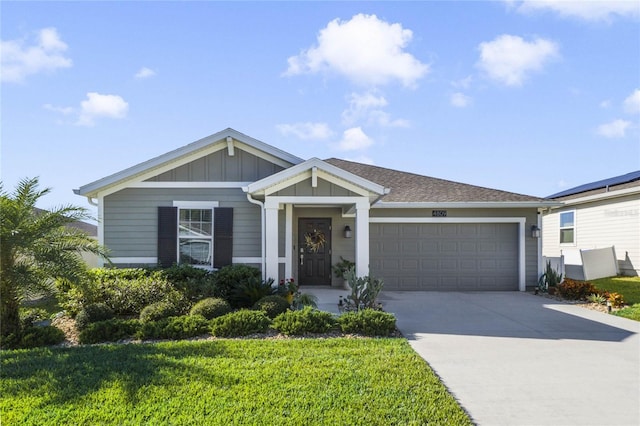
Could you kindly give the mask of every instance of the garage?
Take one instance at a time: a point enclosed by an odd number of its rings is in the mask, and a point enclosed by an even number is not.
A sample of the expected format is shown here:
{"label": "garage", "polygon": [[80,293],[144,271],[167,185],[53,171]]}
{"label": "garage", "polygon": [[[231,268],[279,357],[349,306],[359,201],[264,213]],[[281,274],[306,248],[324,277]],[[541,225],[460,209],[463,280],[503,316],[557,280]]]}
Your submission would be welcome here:
{"label": "garage", "polygon": [[478,291],[491,291],[518,290],[519,276],[519,243],[517,223],[370,223],[370,270],[372,276],[383,278],[386,290]]}

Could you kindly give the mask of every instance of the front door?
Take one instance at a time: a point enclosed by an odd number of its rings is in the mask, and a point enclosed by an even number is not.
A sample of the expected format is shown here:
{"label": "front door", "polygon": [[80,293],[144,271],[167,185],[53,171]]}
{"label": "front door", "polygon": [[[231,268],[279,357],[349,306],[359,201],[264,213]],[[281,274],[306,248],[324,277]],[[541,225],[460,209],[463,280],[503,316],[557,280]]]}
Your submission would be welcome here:
{"label": "front door", "polygon": [[300,218],[298,222],[298,244],[297,248],[298,260],[298,279],[300,285],[331,285],[331,218]]}

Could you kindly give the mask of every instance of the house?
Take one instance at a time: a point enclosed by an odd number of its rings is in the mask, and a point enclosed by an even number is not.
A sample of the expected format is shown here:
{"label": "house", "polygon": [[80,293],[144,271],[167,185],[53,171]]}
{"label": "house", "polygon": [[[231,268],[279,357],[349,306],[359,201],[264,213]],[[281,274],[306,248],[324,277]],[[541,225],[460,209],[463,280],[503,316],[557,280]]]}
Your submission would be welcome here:
{"label": "house", "polygon": [[549,200],[449,181],[337,159],[302,159],[232,129],[227,129],[127,169],[80,187],[75,192],[98,206],[99,240],[111,250],[111,262],[119,266],[168,265],[178,262],[214,269],[231,264],[247,264],[261,268],[264,277],[279,279],[293,277],[302,285],[339,285],[332,276],[331,266],[343,258],[355,261],[358,276],[369,275],[384,278],[386,289],[409,290],[522,290],[536,284],[541,268],[541,243],[532,230],[539,230],[541,210],[559,204]]}
{"label": "house", "polygon": [[550,257],[564,256],[565,270],[569,278],[584,279],[581,251],[613,246],[618,264],[618,270],[620,274],[637,276],[640,272],[640,170],[623,175],[586,184],[551,195],[547,198],[561,202],[561,206],[548,208],[544,211],[542,228],[543,254]]}

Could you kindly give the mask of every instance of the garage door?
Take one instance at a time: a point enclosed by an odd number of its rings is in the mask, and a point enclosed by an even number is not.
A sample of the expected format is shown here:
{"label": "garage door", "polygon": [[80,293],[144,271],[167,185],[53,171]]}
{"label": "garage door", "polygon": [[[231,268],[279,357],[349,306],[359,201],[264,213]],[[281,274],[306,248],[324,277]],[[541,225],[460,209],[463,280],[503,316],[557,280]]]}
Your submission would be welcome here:
{"label": "garage door", "polygon": [[383,278],[386,290],[431,290],[444,291],[467,290],[518,290],[518,224],[512,223],[372,223],[370,227],[370,268],[372,276]]}

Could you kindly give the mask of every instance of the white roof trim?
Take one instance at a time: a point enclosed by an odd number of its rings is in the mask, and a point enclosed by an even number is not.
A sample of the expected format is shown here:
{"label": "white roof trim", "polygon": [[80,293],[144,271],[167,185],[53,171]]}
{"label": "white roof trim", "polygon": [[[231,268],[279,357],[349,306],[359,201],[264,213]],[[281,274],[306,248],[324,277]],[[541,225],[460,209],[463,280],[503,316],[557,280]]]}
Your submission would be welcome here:
{"label": "white roof trim", "polygon": [[512,202],[508,201],[486,202],[399,202],[387,202],[381,201],[370,206],[373,208],[470,208],[528,208],[551,207],[560,207],[564,203],[551,201],[518,201]]}
{"label": "white roof trim", "polygon": [[381,195],[388,193],[389,189],[335,166],[316,158],[308,160],[248,185],[246,188],[246,192],[253,194],[265,191],[270,187],[294,178],[300,174],[310,173],[315,167],[317,171],[324,172],[376,194]]}
{"label": "white roof trim", "polygon": [[272,146],[243,134],[231,128],[228,128],[222,131],[206,137],[194,142],[121,171],[106,177],[82,186],[73,192],[79,195],[88,196],[94,196],[99,192],[105,188],[131,179],[139,175],[198,152],[217,143],[224,144],[224,148],[227,148],[227,138],[230,137],[248,146],[291,164],[298,164],[303,162],[304,160]]}
{"label": "white roof trim", "polygon": [[560,206],[554,206],[555,208],[563,206],[567,206],[591,202],[594,201],[599,201],[608,199],[621,197],[638,193],[640,193],[640,186],[636,186],[638,187],[633,187],[596,194],[562,201],[558,200],[563,204]]}

